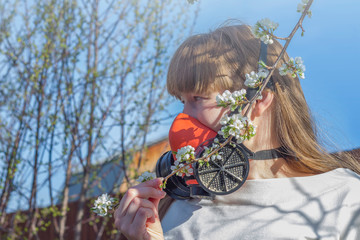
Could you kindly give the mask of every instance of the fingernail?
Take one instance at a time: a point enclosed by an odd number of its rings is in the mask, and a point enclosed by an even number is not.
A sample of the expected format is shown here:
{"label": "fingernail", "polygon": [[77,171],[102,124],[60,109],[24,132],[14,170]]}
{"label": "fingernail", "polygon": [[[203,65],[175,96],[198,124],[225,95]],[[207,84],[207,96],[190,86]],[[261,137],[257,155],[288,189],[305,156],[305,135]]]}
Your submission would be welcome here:
{"label": "fingernail", "polygon": [[161,196],[164,196],[166,193],[164,191],[160,190],[158,190],[158,194]]}

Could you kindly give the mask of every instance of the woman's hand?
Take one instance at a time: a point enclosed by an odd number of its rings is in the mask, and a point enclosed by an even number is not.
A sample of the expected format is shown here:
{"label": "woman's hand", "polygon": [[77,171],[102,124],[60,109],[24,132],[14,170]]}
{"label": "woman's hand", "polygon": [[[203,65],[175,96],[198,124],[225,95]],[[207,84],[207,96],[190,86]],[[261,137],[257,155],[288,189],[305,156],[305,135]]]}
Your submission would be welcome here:
{"label": "woman's hand", "polygon": [[159,202],[166,194],[158,187],[163,181],[159,178],[148,181],[144,182],[129,189],[128,190],[121,200],[119,206],[114,215],[116,228],[129,239],[143,240],[154,239],[163,239],[163,234],[158,213],[158,206]]}

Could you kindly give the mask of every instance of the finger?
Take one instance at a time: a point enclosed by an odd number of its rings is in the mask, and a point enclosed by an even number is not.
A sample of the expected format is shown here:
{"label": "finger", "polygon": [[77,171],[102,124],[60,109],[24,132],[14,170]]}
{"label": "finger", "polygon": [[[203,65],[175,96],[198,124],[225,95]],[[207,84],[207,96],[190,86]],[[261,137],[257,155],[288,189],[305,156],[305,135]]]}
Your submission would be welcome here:
{"label": "finger", "polygon": [[141,185],[149,187],[153,187],[159,189],[160,189],[160,184],[162,184],[163,179],[161,178],[157,178],[147,181],[144,182],[138,185]]}
{"label": "finger", "polygon": [[133,200],[133,199],[138,198],[147,199],[151,198],[156,199],[160,199],[164,197],[165,195],[166,194],[162,191],[149,187],[145,187],[141,188],[133,188],[128,190],[123,199],[121,202],[119,209],[120,209],[121,215],[124,215],[126,210]]}
{"label": "finger", "polygon": [[157,211],[155,207],[151,201],[144,199],[138,198],[134,198],[130,205],[129,206],[124,216],[123,215],[119,215],[119,213],[116,213],[115,221],[115,225],[119,230],[125,234],[129,234],[129,230],[131,232],[133,222],[135,217],[139,210],[139,209],[143,208],[148,209],[147,212],[149,211],[151,212],[151,216],[149,220],[149,222],[154,223],[155,221],[155,217],[158,216]]}
{"label": "finger", "polygon": [[133,222],[131,228],[137,230],[137,234],[139,234],[141,239],[146,238],[144,235],[148,235],[146,233],[146,223],[147,219],[152,218],[154,218],[153,212],[148,208],[139,208],[136,214]]}
{"label": "finger", "polygon": [[[151,209],[153,213],[154,216],[158,217],[157,209],[156,208],[152,202],[146,199],[136,198],[133,199],[133,200],[126,211],[125,214],[125,215],[131,223],[132,222],[138,209],[142,207]],[[156,220],[155,219],[151,219],[152,222]]]}
{"label": "finger", "polygon": [[121,219],[121,224],[119,224],[119,229],[121,233],[125,235],[128,239],[148,239],[148,236],[146,228],[146,223],[149,218],[154,218],[153,214],[151,209],[147,208],[140,207],[137,211],[135,215],[135,222],[129,222],[128,215],[127,215],[125,219]]}
{"label": "finger", "polygon": [[[165,196],[165,192],[161,191],[158,187],[160,181],[161,183],[161,179],[154,179],[147,182],[145,182],[134,187],[129,189],[124,196],[121,201],[118,209],[119,209],[120,213],[123,215],[125,211],[133,199],[136,197],[148,199],[149,198],[153,198],[157,199],[157,198],[161,199]],[[152,183],[147,183],[150,182]]]}
{"label": "finger", "polygon": [[[149,201],[155,206],[156,212],[157,213],[158,213],[158,209],[159,203],[162,198],[150,198]],[[158,215],[157,216],[158,218]]]}

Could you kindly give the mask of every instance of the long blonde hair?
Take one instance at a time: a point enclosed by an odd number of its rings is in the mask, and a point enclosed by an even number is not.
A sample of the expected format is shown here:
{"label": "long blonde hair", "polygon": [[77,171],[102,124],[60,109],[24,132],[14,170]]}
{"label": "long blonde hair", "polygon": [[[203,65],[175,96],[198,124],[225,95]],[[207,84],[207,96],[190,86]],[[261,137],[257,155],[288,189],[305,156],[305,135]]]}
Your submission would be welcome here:
{"label": "long blonde hair", "polygon": [[[257,70],[260,47],[260,41],[252,35],[250,27],[245,25],[221,27],[209,33],[196,35],[188,38],[176,51],[170,63],[167,79],[168,92],[179,99],[181,92],[209,93],[215,90],[222,91],[227,89],[232,91],[244,88],[245,74]],[[300,84],[299,80],[288,75],[282,77],[276,70],[273,75],[275,102],[274,110],[275,132],[279,143],[290,153],[290,157],[286,159],[289,167],[296,172],[314,174],[326,172],[341,167],[346,167],[360,174],[360,164],[348,154],[330,154],[318,143],[316,127],[313,121]],[[275,41],[268,48],[267,65],[272,66],[279,55],[282,48],[279,42]],[[286,54],[280,64],[289,58]]]}

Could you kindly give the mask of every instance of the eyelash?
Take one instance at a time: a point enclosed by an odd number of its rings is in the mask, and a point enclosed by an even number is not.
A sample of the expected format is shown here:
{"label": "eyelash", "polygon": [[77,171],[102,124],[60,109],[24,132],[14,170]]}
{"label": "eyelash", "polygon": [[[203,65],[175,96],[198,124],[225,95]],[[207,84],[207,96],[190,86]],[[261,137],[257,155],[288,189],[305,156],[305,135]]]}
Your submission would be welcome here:
{"label": "eyelash", "polygon": [[[194,96],[193,99],[195,101],[203,100],[207,99],[207,98],[200,96]],[[180,100],[183,105],[185,102],[184,100]]]}

